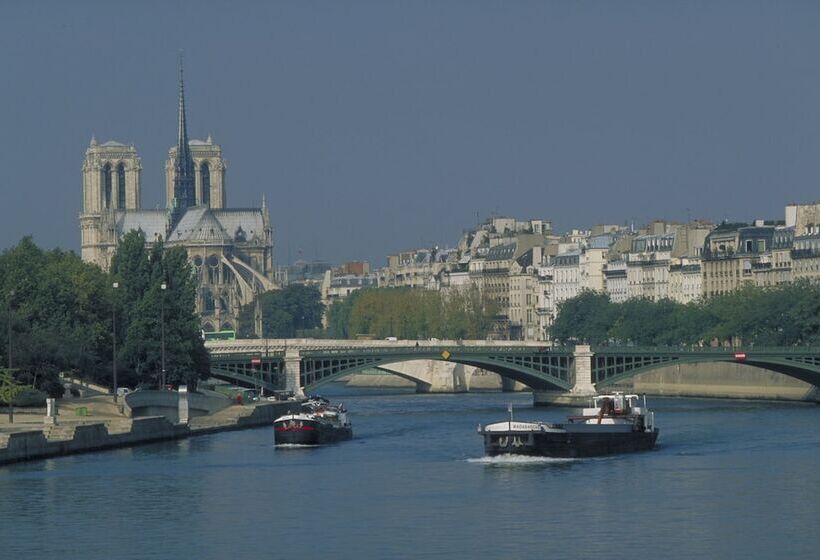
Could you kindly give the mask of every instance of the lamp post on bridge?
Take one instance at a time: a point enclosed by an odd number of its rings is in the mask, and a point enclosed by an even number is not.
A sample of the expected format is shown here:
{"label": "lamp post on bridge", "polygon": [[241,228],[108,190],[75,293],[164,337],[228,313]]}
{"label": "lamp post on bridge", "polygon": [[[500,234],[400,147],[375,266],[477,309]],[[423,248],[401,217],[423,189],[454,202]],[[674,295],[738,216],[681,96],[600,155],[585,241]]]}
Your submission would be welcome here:
{"label": "lamp post on bridge", "polygon": [[[8,369],[13,382],[12,366],[13,368],[12,351],[12,325],[11,308],[12,300],[15,295],[15,290],[11,289],[7,298],[7,347]],[[14,411],[13,402],[14,394],[10,387],[8,395],[8,401],[9,423],[13,423],[14,417]]]}
{"label": "lamp post on bridge", "polygon": [[113,394],[113,399],[116,404],[118,401],[118,389],[117,370],[116,331],[116,293],[119,286],[118,282],[113,282],[112,287],[112,372]]}
{"label": "lamp post on bridge", "polygon": [[11,301],[15,294],[15,290],[11,290],[7,297],[7,333],[8,337],[7,346],[8,370],[12,369],[13,362],[12,359],[12,334],[11,327],[12,329],[11,310]]}
{"label": "lamp post on bridge", "polygon": [[161,285],[161,385],[160,390],[164,390],[166,383],[166,367],[165,344],[165,321],[164,316],[165,302],[165,292],[167,288],[167,284],[164,281]]}

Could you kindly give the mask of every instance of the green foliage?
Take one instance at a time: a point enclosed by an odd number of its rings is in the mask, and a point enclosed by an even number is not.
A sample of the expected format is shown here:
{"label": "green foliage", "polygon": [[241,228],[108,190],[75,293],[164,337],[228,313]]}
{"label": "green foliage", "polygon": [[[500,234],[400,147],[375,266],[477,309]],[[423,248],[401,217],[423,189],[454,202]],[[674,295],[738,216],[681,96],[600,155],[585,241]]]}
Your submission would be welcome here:
{"label": "green foliage", "polygon": [[633,299],[621,304],[612,304],[604,294],[586,292],[559,305],[559,314],[552,328],[552,336],[562,342],[584,341],[594,344],[607,343],[649,345],[708,344],[714,341],[720,343],[739,339],[744,344],[775,346],[820,344],[820,284],[801,281],[796,283],[766,288],[747,286],[732,293],[685,305],[668,300],[652,301],[645,299]]}
{"label": "green foliage", "polygon": [[32,389],[32,387],[21,384],[15,378],[13,370],[5,369],[0,369],[0,402],[8,405],[9,403],[16,402],[20,395],[27,391]]}
{"label": "green foliage", "polygon": [[552,337],[565,342],[587,342],[593,344],[598,344],[610,337],[609,333],[615,322],[615,317],[613,305],[605,294],[589,291],[585,291],[578,296],[560,303],[558,309],[558,316],[552,328]]}
{"label": "green foliage", "polygon": [[[122,377],[120,385],[134,385],[141,382],[154,384],[159,381],[162,369],[162,333],[164,324],[166,382],[175,385],[184,384],[195,385],[197,379],[207,377],[209,372],[207,352],[201,339],[198,319],[195,313],[196,282],[185,250],[179,246],[166,250],[160,242],[146,251],[144,233],[132,231],[122,238],[112,263],[111,275],[120,284],[115,293],[118,321],[118,372]],[[105,375],[105,381],[110,382],[110,375]],[[167,289],[160,288],[164,282]]]}
{"label": "green foliage", "polygon": [[291,338],[313,329],[319,329],[322,325],[323,306],[319,289],[315,286],[309,286],[298,284],[293,284],[283,289],[266,292],[260,295],[255,302],[244,307],[239,318],[240,327],[237,335],[241,338],[253,338],[257,336],[255,329],[255,317],[257,305],[262,318],[262,336],[268,338]]}
{"label": "green foliage", "polygon": [[99,268],[83,263],[77,255],[59,250],[44,251],[35,245],[30,237],[25,237],[17,245],[0,254],[0,304],[2,308],[2,323],[0,327],[3,343],[0,349],[3,365],[8,363],[8,325],[11,318],[13,364],[16,371],[16,377],[54,396],[60,396],[63,390],[56,374],[62,370],[79,370],[94,378],[107,364],[106,356],[110,356],[110,301],[106,289],[107,277]]}
{"label": "green foliage", "polygon": [[[103,384],[112,385],[112,305],[116,306],[117,327],[118,371],[121,386],[155,379],[160,369],[160,316],[163,295],[159,287],[164,280],[170,288],[164,293],[166,320],[167,377],[170,383],[191,382],[208,372],[208,358],[199,334],[198,320],[195,314],[196,285],[184,250],[178,247],[165,252],[160,244],[147,251],[143,233],[131,232],[123,237],[113,260],[111,275],[107,274],[98,267],[81,261],[76,254],[59,250],[42,251],[28,236],[0,256],[0,331],[3,343],[0,347],[3,365],[8,363],[7,348],[9,317],[12,325],[12,353],[15,378],[55,397],[61,396],[63,391],[58,375],[60,371],[70,371],[79,376]],[[111,289],[114,281],[120,283],[117,290]]]}
{"label": "green foliage", "polygon": [[359,297],[363,292],[363,290],[357,290],[352,293],[342,300],[337,301],[330,305],[327,311],[328,333],[328,337],[336,339],[348,339],[353,337],[348,328],[352,311]]}
{"label": "green foliage", "polygon": [[380,338],[391,336],[407,339],[423,339],[432,337],[452,339],[475,338],[485,338],[492,328],[498,308],[481,294],[477,288],[472,287],[461,290],[452,290],[445,292],[405,288],[371,288],[357,291],[346,299],[333,304],[328,311],[328,328],[332,337],[345,338],[368,335]]}

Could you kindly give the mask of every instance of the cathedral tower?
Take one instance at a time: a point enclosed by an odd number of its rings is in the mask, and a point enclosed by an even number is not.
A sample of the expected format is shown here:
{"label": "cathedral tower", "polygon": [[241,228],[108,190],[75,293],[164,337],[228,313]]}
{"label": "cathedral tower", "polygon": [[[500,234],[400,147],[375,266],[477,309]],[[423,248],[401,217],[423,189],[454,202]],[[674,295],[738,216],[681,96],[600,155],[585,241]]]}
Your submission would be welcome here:
{"label": "cathedral tower", "polygon": [[108,243],[105,224],[112,223],[115,210],[139,210],[141,205],[141,161],[134,146],[111,141],[99,145],[93,136],[82,167],[83,183],[83,209],[80,217],[81,227],[81,249],[83,259],[105,266],[106,257],[100,247]]}
{"label": "cathedral tower", "polygon": [[[221,146],[214,143],[210,135],[206,141],[193,139],[189,141],[189,149],[194,167],[194,181],[196,205],[203,206],[208,206],[213,209],[221,209],[227,206],[225,189],[226,169],[226,164],[223,159]],[[175,171],[178,149],[176,146],[169,149],[165,170],[166,178],[166,198],[168,207],[172,207],[174,192],[174,183]]]}

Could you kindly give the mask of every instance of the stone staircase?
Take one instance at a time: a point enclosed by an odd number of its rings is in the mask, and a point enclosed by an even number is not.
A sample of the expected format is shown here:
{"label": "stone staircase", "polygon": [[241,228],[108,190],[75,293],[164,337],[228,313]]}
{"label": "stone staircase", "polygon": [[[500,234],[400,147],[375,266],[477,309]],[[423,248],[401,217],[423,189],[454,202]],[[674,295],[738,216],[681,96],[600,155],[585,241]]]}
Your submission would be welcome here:
{"label": "stone staircase", "polygon": [[43,431],[45,437],[50,441],[61,441],[73,439],[76,425],[61,425],[47,426]]}

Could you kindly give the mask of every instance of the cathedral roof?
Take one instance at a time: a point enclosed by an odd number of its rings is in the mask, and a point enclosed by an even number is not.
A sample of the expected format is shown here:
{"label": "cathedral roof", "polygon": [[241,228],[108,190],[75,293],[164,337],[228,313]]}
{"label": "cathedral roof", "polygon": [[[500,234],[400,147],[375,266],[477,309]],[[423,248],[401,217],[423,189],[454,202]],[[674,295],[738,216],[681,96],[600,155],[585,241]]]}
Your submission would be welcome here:
{"label": "cathedral roof", "polygon": [[266,228],[264,212],[260,209],[221,209],[211,211],[222,225],[227,233],[236,239],[240,232],[247,240],[251,240],[255,237],[264,241]]}
{"label": "cathedral roof", "polygon": [[111,140],[99,145],[102,147],[126,147],[126,145],[122,143],[112,140]]}
{"label": "cathedral roof", "polygon": [[[171,243],[179,242],[197,244],[231,244],[235,242],[265,242],[266,221],[263,209],[227,209],[213,210],[204,206],[197,206],[186,210],[166,240]],[[115,212],[117,234],[121,235],[132,230],[141,230],[149,243],[165,238],[169,224],[169,213],[165,210],[127,210]]]}
{"label": "cathedral roof", "polygon": [[142,230],[148,242],[153,242],[160,238],[164,239],[166,234],[168,222],[168,217],[166,211],[162,210],[129,210],[116,212],[116,226],[118,233],[123,234],[135,230]]}
{"label": "cathedral roof", "polygon": [[187,241],[200,243],[223,244],[229,243],[233,240],[228,234],[209,208],[202,206],[189,208],[181,218],[169,237],[169,241],[173,242],[180,241]]}

